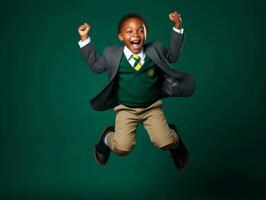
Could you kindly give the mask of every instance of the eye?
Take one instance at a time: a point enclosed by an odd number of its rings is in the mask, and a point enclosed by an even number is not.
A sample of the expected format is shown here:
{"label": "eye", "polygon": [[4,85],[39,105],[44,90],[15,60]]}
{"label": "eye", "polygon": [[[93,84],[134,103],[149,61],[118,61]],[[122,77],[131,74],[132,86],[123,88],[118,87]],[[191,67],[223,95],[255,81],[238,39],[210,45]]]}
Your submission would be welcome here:
{"label": "eye", "polygon": [[130,30],[126,31],[126,33],[131,34],[132,32],[133,31]]}
{"label": "eye", "polygon": [[144,33],[144,30],[142,29],[141,28],[140,33]]}

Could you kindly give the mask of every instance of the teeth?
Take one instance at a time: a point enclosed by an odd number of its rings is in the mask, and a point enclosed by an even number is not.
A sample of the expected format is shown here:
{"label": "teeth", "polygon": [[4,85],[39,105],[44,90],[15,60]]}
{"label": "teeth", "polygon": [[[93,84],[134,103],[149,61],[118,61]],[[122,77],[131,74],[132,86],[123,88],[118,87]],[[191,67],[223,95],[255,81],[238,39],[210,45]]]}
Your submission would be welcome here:
{"label": "teeth", "polygon": [[133,41],[130,43],[134,43],[137,44],[135,43],[139,44],[141,42],[139,41]]}

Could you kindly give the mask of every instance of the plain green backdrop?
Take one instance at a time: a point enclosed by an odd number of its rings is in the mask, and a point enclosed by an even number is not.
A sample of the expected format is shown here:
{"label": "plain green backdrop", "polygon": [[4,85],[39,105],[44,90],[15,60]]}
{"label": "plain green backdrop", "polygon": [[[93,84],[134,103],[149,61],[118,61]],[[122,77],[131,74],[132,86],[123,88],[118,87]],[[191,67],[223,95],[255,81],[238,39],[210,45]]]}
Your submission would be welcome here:
{"label": "plain green backdrop", "polygon": [[[265,146],[266,142],[265,119],[266,106],[265,51],[265,1],[226,0],[220,1],[151,0],[103,1],[95,0],[55,1],[3,0],[1,4],[0,13],[1,25],[0,38],[1,44],[0,51],[1,59],[0,86],[1,90],[0,107],[0,199],[169,199],[265,199],[266,173]],[[175,123],[181,129],[183,138],[189,149],[191,158],[188,168],[183,171],[176,171],[168,153],[155,148],[150,142],[146,132],[140,125],[137,130],[137,142],[134,151],[126,157],[119,157],[112,154],[107,166],[98,167],[93,157],[93,149],[101,131],[106,125],[114,123],[114,112],[110,110],[103,112],[94,111],[89,105],[89,100],[101,90],[107,79],[106,74],[96,75],[91,72],[78,52],[78,26],[87,21],[92,25],[91,38],[100,53],[108,45],[120,45],[117,36],[117,24],[121,16],[129,12],[136,12],[143,15],[149,25],[148,41],[159,40],[167,47],[172,25],[168,18],[168,13],[178,9],[182,16],[186,37],[182,55],[178,63],[172,67],[193,74],[196,79],[197,89],[191,98],[171,98],[163,100],[165,114],[169,122]]]}

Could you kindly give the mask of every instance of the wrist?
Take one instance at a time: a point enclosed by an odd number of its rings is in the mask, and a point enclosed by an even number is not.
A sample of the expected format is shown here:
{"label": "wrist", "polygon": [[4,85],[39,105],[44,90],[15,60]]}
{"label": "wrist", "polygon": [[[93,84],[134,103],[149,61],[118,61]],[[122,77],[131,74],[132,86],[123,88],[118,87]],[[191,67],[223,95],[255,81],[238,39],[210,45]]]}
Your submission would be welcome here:
{"label": "wrist", "polygon": [[174,25],[176,29],[181,29],[181,23],[177,22],[179,23],[175,23],[175,25]]}
{"label": "wrist", "polygon": [[80,36],[81,41],[83,41],[87,39],[88,39],[89,36],[87,35],[83,36]]}

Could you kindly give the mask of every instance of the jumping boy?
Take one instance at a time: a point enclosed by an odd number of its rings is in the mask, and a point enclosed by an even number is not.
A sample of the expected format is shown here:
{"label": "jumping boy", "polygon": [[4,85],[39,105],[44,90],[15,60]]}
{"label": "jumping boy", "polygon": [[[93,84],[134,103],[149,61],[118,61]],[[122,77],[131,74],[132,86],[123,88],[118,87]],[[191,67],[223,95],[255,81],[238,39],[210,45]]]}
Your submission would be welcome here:
{"label": "jumping boy", "polygon": [[87,22],[77,28],[81,39],[79,42],[80,52],[94,73],[108,72],[108,82],[101,92],[91,100],[91,105],[93,109],[101,111],[113,108],[116,114],[115,126],[109,126],[105,128],[101,134],[99,142],[95,145],[94,154],[95,159],[98,164],[102,165],[106,164],[112,151],[121,156],[127,155],[133,148],[135,144],[135,140],[136,128],[139,122],[143,125],[149,135],[151,141],[154,145],[163,150],[169,150],[172,156],[175,165],[177,169],[184,169],[188,162],[188,152],[182,140],[179,132],[174,124],[168,124],[162,110],[162,102],[160,99],[168,97],[181,97],[190,96],[193,94],[195,86],[194,80],[190,74],[185,73],[174,70],[169,63],[175,63],[180,56],[184,35],[180,16],[178,12],[169,13],[169,18],[174,24],[173,30],[170,39],[170,43],[168,48],[164,48],[161,43],[157,41],[145,44],[147,33],[147,28],[146,23],[140,15],[136,14],[128,14],[122,17],[118,25],[118,39],[125,44],[119,47],[113,46],[105,48],[102,56],[99,55],[91,41],[89,34],[91,27]]}

